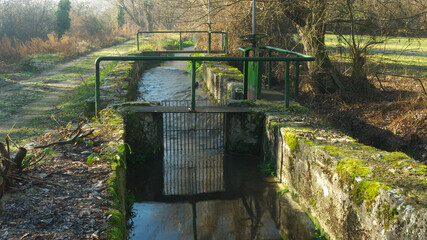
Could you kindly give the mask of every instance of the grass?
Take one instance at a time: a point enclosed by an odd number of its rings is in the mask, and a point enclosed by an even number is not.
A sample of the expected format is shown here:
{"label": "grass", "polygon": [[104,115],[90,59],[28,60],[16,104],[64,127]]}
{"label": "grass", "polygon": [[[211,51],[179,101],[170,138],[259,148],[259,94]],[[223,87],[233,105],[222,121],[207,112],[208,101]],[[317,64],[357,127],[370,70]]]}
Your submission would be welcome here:
{"label": "grass", "polygon": [[[79,86],[64,95],[61,102],[56,108],[45,115],[54,115],[56,119],[43,117],[36,118],[34,122],[42,128],[47,128],[57,125],[56,121],[60,121],[61,123],[65,124],[70,121],[75,121],[84,120],[83,110],[85,109],[85,100],[90,98],[94,98],[95,78],[94,74],[89,77],[80,83]],[[111,72],[117,64],[117,62],[110,62],[101,69],[100,75],[101,79],[105,77],[107,73]]]}
{"label": "grass", "polygon": [[[60,102],[55,109],[48,111],[42,116],[35,118],[32,122],[30,127],[14,130],[11,135],[15,139],[25,139],[41,135],[45,129],[50,129],[58,126],[57,120],[61,124],[65,125],[70,121],[77,121],[86,119],[83,114],[85,107],[85,99],[94,98],[94,93],[95,75],[93,74],[88,77],[82,76],[88,73],[94,73],[94,63],[96,58],[100,56],[111,55],[121,55],[117,51],[136,51],[136,41],[131,41],[124,44],[97,52],[80,61],[77,61],[71,65],[63,69],[53,76],[44,77],[31,84],[41,88],[41,93],[37,95],[32,93],[22,93],[33,97],[36,100],[44,96],[42,93],[50,92],[48,87],[47,89],[45,83],[68,81],[75,79],[81,81],[77,87],[63,95]],[[114,69],[118,62],[107,62],[101,65],[101,79]],[[8,98],[13,101],[7,100],[6,104],[0,101],[1,110],[10,108],[15,109],[14,102],[14,98]],[[157,44],[158,39],[150,38],[147,42],[153,46]],[[29,77],[35,75],[22,75],[22,78]],[[0,120],[7,115],[2,116],[2,112],[0,112]],[[7,114],[13,113],[11,111]]]}
{"label": "grass", "polygon": [[[405,76],[410,76],[420,78],[426,78],[427,76],[427,54],[427,38],[412,38],[395,37],[393,38],[376,39],[384,41],[383,43],[372,46],[369,51],[367,66],[370,73],[380,72],[381,73],[387,73]],[[325,42],[328,48],[332,60],[337,63],[341,62],[344,67],[349,67],[351,64],[351,60],[348,52],[348,48],[344,42],[339,42],[337,35],[327,34],[325,38]],[[362,36],[358,36],[358,40],[362,43],[366,42],[369,38]]]}
{"label": "grass", "polygon": [[[31,125],[26,128],[15,129],[11,132],[11,136],[15,139],[26,139],[35,136],[41,135],[45,129],[49,129],[58,126],[56,120],[65,125],[68,121],[77,121],[83,119],[83,112],[85,100],[94,96],[94,85],[95,79],[94,74],[94,62],[97,57],[107,55],[119,55],[119,51],[131,51],[136,50],[136,45],[134,41],[131,41],[115,47],[102,50],[88,56],[80,61],[76,61],[72,64],[64,68],[57,73],[51,76],[44,76],[37,78],[37,74],[26,72],[3,74],[0,77],[16,83],[22,86],[19,91],[11,91],[2,93],[2,98],[0,98],[0,120],[5,119],[12,114],[28,103],[36,101],[46,96],[53,89],[46,83],[55,83],[71,81],[80,81],[79,86],[62,97],[62,101],[55,109],[50,111],[39,117],[35,118]],[[115,62],[101,65],[101,77],[103,77],[116,66]],[[55,54],[37,54],[41,61],[56,59],[60,62]],[[55,115],[55,119],[50,117]]]}

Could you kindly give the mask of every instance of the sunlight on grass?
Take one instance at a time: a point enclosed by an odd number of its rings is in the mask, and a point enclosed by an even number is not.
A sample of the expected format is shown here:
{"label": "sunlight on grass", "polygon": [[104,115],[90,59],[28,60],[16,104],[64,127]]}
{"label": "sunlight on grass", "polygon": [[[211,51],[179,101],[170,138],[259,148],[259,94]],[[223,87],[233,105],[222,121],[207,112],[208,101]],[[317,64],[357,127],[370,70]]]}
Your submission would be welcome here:
{"label": "sunlight on grass", "polygon": [[[427,78],[427,38],[416,38],[412,39],[408,38],[397,37],[395,38],[379,38],[375,40],[383,40],[385,43],[374,45],[368,50],[367,67],[370,73],[380,72],[405,76],[411,76],[421,78]],[[351,61],[347,47],[344,42],[338,40],[336,35],[327,34],[325,38],[325,42],[328,48],[331,60],[342,65],[351,66]],[[358,36],[358,40],[362,43],[367,41],[369,39],[364,36]],[[344,36],[348,38],[350,36]]]}

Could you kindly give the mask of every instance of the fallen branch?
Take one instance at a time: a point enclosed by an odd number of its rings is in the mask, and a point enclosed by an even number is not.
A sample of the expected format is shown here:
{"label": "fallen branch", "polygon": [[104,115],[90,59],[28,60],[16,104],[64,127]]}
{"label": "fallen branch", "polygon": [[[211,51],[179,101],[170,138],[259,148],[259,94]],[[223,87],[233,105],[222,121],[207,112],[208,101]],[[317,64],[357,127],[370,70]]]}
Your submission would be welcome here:
{"label": "fallen branch", "polygon": [[8,177],[19,180],[24,181],[29,181],[27,182],[34,181],[40,183],[44,183],[46,184],[55,186],[68,189],[71,189],[67,187],[62,185],[50,182],[48,182],[42,179],[34,177],[27,177],[12,175],[7,175],[7,177]]}
{"label": "fallen branch", "polygon": [[375,75],[379,83],[382,90],[385,91],[386,91],[383,86],[378,76],[378,73],[375,73]]}
{"label": "fallen branch", "polygon": [[82,135],[78,135],[80,134],[80,130],[79,130],[77,135],[71,139],[63,141],[61,141],[50,143],[45,145],[37,146],[33,147],[36,149],[41,148],[46,148],[55,145],[63,145],[75,142],[77,138],[83,138],[88,136],[92,134],[94,130],[94,128],[87,133]]}
{"label": "fallen branch", "polygon": [[28,167],[34,166],[36,164],[42,160],[43,160],[46,155],[44,153],[44,155],[34,162],[29,165]]}
{"label": "fallen branch", "polygon": [[424,93],[426,94],[427,93],[425,88],[420,78],[418,78],[410,76],[405,76],[392,74],[386,73],[376,73],[376,75],[378,74],[391,76],[404,78],[408,78],[419,81],[420,84],[422,88]]}

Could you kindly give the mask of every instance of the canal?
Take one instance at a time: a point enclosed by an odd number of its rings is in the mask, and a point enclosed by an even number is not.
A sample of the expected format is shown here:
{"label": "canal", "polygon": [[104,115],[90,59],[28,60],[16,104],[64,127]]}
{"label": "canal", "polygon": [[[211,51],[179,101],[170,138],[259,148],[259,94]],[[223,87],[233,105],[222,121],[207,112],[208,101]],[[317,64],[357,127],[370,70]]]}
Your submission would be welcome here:
{"label": "canal", "polygon": [[[281,233],[276,227],[274,219],[270,214],[266,195],[277,194],[272,185],[275,179],[263,176],[257,166],[259,159],[255,156],[234,155],[224,152],[223,115],[208,113],[204,114],[186,113],[180,114],[164,113],[164,151],[163,158],[147,162],[140,166],[128,166],[127,187],[135,197],[131,222],[133,226],[129,235],[131,239],[282,239]],[[145,72],[139,81],[140,100],[160,102],[164,105],[177,104],[189,104],[190,94],[190,75],[186,71],[186,62],[166,62],[161,65]],[[214,103],[200,85],[197,91],[197,103],[209,105]]]}

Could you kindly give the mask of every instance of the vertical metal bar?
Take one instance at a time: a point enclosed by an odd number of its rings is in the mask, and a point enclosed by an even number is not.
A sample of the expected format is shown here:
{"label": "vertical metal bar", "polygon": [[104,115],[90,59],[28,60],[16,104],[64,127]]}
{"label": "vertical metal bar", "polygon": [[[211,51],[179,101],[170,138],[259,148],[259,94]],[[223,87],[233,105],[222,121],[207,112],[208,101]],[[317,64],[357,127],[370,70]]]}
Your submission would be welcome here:
{"label": "vertical metal bar", "polygon": [[179,46],[179,50],[182,50],[182,32],[179,32],[180,34]]}
{"label": "vertical metal bar", "polygon": [[221,147],[222,145],[221,149],[224,149],[225,147],[225,137],[224,135],[225,129],[224,125],[225,113],[221,113],[221,118],[220,122],[221,126]]}
{"label": "vertical metal bar", "polygon": [[210,12],[211,14],[210,7],[210,0],[208,0],[208,20],[209,30],[211,30],[211,23]]}
{"label": "vertical metal bar", "polygon": [[139,51],[140,50],[139,43],[139,33],[138,31],[136,38],[137,36],[137,50]]}
{"label": "vertical metal bar", "polygon": [[225,39],[223,31],[221,34],[222,38],[222,40],[221,45],[222,43],[221,48],[224,53],[225,52],[225,48],[224,41]]}
{"label": "vertical metal bar", "polygon": [[295,63],[295,83],[294,81],[295,87],[295,99],[298,99],[299,97],[299,69],[300,63],[301,62],[297,61]]}
{"label": "vertical metal bar", "polygon": [[253,0],[252,9],[252,35],[255,35],[256,31],[256,2],[257,1]]}
{"label": "vertical metal bar", "polygon": [[97,119],[100,109],[100,65],[100,61],[96,61],[96,73],[95,90],[95,116]]}
{"label": "vertical metal bar", "polygon": [[229,34],[225,33],[225,49],[224,50],[227,55],[228,53],[228,35]]}
{"label": "vertical metal bar", "polygon": [[203,141],[203,149],[207,149],[207,145],[206,144],[208,139],[207,135],[208,136],[207,124],[209,120],[207,116],[205,116],[203,135],[204,135],[203,138],[204,138]]}
{"label": "vertical metal bar", "polygon": [[[272,87],[272,61],[268,61],[268,86],[270,90]],[[272,55],[272,51],[270,48],[268,51],[268,57],[271,57]]]}
{"label": "vertical metal bar", "polygon": [[[262,83],[263,65],[263,61],[258,61],[256,62],[258,66],[257,73],[256,91],[256,99],[260,99],[262,95]],[[260,51],[258,51],[258,53],[257,57],[263,57],[263,53]],[[256,56],[255,53],[256,53],[254,50],[254,56]]]}
{"label": "vertical metal bar", "polygon": [[188,113],[184,114],[184,132],[183,130],[184,138],[184,146],[183,153],[186,153],[187,152],[188,144],[188,133],[187,135],[188,131],[187,120],[188,114],[186,114]]}
{"label": "vertical metal bar", "polygon": [[[210,128],[211,135],[212,137],[212,133],[215,133],[212,131],[214,123],[213,122],[214,119],[212,118],[214,117],[213,113],[210,113],[210,114],[212,121],[210,121],[209,130]],[[211,144],[211,149],[214,149],[215,147],[215,142],[213,138],[213,137],[210,138]]]}
{"label": "vertical metal bar", "polygon": [[208,53],[211,53],[211,32],[209,29],[208,34]]}
{"label": "vertical metal bar", "polygon": [[195,109],[195,104],[196,106],[195,99],[196,99],[195,92],[196,73],[196,63],[193,59],[192,61],[192,65],[191,80],[191,111],[194,111]]}
{"label": "vertical metal bar", "polygon": [[168,143],[167,145],[168,141],[167,134],[168,129],[167,120],[167,113],[164,113],[163,116],[163,122],[164,126],[163,124],[164,134],[163,132],[164,138],[164,148],[167,155],[167,152],[169,148],[168,147]]}
{"label": "vertical metal bar", "polygon": [[286,61],[285,64],[285,107],[288,108],[289,106],[289,63],[290,65],[289,61]]}
{"label": "vertical metal bar", "polygon": [[[170,113],[168,113],[168,133],[169,149],[168,147],[170,156],[172,158],[172,136],[171,138],[172,130],[171,132],[172,128],[172,122],[171,124],[172,114]],[[166,104],[169,106],[172,104],[169,102]],[[172,160],[174,159],[170,159]]]}
{"label": "vertical metal bar", "polygon": [[[244,99],[247,99],[248,97],[248,61],[244,61],[243,70],[243,89]],[[244,55],[244,57],[249,57],[249,50],[245,50]]]}
{"label": "vertical metal bar", "polygon": [[179,127],[178,131],[179,137],[180,144],[179,142],[180,149],[179,149],[181,154],[182,152],[184,140],[183,142],[183,133],[182,135],[183,131],[182,132],[183,128],[183,124],[182,126],[183,122],[182,119],[183,113],[178,113],[179,117],[178,119],[179,123]]}
{"label": "vertical metal bar", "polygon": [[194,136],[192,145],[193,147],[193,154],[197,152],[196,151],[197,149],[195,144],[197,140],[197,130],[198,118],[198,114],[196,113],[194,113],[195,118],[193,119],[195,119],[193,129],[194,127]]}
{"label": "vertical metal bar", "polygon": [[220,113],[215,113],[216,117],[215,119],[216,121],[215,125],[216,124],[215,128],[216,130],[216,135],[217,149],[221,148],[220,147],[220,131],[219,127],[220,129],[219,121]]}

